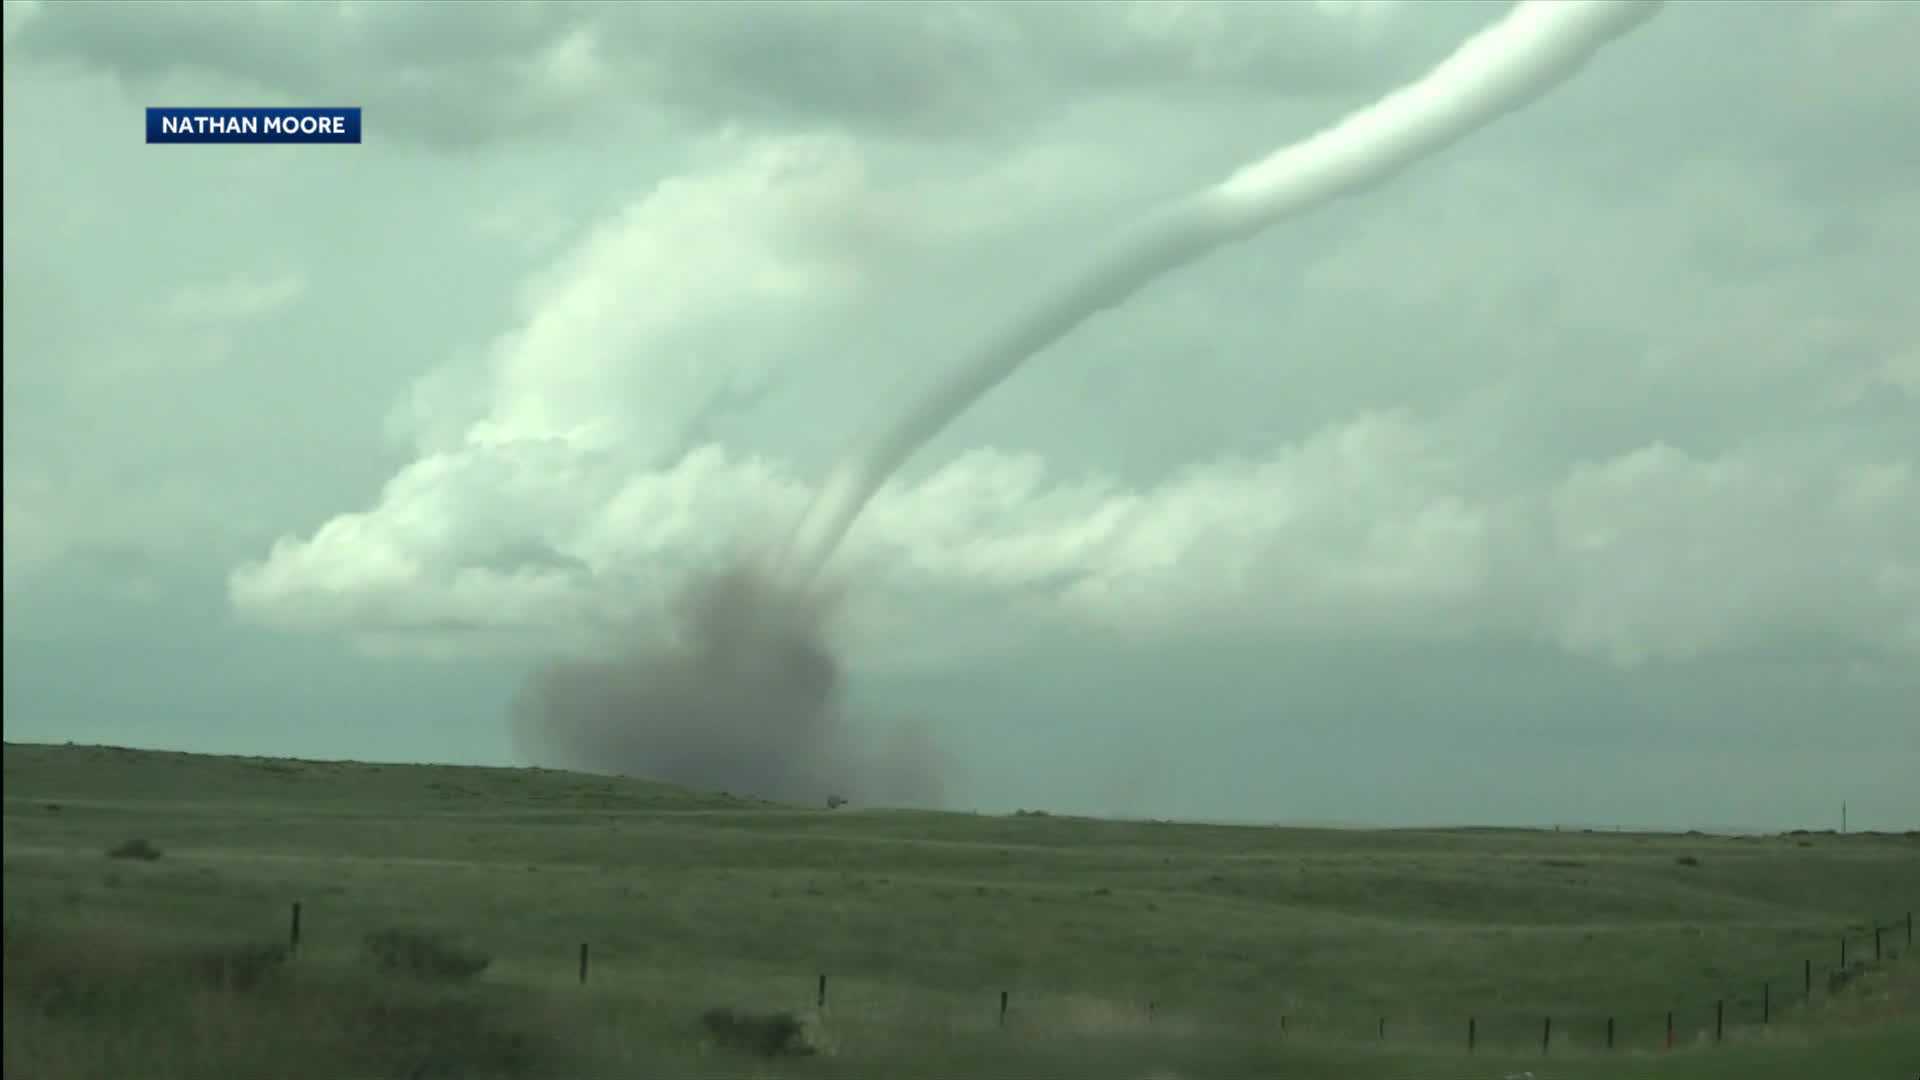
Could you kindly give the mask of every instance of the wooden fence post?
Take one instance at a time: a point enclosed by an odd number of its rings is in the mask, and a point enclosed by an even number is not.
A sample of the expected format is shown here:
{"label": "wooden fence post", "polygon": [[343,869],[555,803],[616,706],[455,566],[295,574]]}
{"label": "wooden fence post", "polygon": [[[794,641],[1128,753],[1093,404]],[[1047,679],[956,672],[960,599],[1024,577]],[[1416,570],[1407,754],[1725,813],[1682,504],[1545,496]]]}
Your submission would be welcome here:
{"label": "wooden fence post", "polygon": [[298,953],[301,942],[301,927],[302,905],[300,901],[293,901],[291,908],[289,935],[289,953]]}
{"label": "wooden fence post", "polygon": [[1615,1040],[1615,1019],[1609,1015],[1606,1025],[1606,1047],[1609,1051],[1614,1048]]}
{"label": "wooden fence post", "polygon": [[579,944],[578,961],[578,979],[580,984],[584,985],[588,981],[589,965],[589,945],[585,941]]}
{"label": "wooden fence post", "polygon": [[1009,992],[1003,989],[1000,994],[999,1017],[999,1023],[1001,1027],[1005,1026],[1008,1011],[1009,997]]}
{"label": "wooden fence post", "polygon": [[825,972],[818,975],[817,992],[817,999],[816,1004],[818,1009],[824,1011],[827,1001],[827,987],[828,981]]}
{"label": "wooden fence post", "polygon": [[1716,1044],[1722,1041],[1724,1028],[1724,999],[1716,1000],[1716,1017],[1715,1040]]}
{"label": "wooden fence post", "polygon": [[1666,1015],[1666,1020],[1665,1043],[1666,1049],[1671,1050],[1674,1044],[1674,1016],[1672,1011],[1668,1011]]}
{"label": "wooden fence post", "polygon": [[1543,1028],[1542,1051],[1543,1055],[1549,1053],[1550,1049],[1552,1029],[1552,1024],[1551,1015],[1544,1018]]}
{"label": "wooden fence post", "polygon": [[1763,996],[1762,1000],[1763,1010],[1763,1014],[1762,1019],[1763,1025],[1770,1023],[1770,981],[1763,983]]}
{"label": "wooden fence post", "polygon": [[1470,1054],[1475,1050],[1477,1032],[1476,1028],[1477,1024],[1476,1018],[1470,1016],[1468,1027],[1468,1050]]}

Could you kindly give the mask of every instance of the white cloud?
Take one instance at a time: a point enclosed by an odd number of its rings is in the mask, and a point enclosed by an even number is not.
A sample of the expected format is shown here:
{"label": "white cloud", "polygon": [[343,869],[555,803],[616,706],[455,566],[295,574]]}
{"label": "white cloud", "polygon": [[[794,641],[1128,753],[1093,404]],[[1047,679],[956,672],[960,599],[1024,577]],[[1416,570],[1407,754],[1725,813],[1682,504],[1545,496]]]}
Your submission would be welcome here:
{"label": "white cloud", "polygon": [[17,33],[33,19],[39,15],[42,7],[40,0],[6,0],[0,7],[0,18],[4,19],[0,26],[4,32],[4,44],[10,48],[15,40]]}
{"label": "white cloud", "polygon": [[[885,193],[869,188],[858,152],[844,139],[802,136],[758,141],[721,135],[693,156],[724,160],[714,169],[668,178],[603,221],[521,291],[522,324],[496,340],[480,364],[436,371],[421,383],[403,414],[436,446],[453,435],[480,445],[553,437],[622,443],[648,460],[685,448],[689,425],[705,410],[754,393],[783,353],[781,320],[814,318],[859,293],[869,269],[858,235]],[[557,230],[551,218],[522,213],[489,221],[489,231],[530,228],[549,238]],[[471,414],[450,429],[443,407],[458,399]],[[755,313],[749,320],[728,317],[743,310]]]}
{"label": "white cloud", "polygon": [[1817,455],[1752,453],[1702,460],[1659,444],[1574,470],[1552,495],[1549,508],[1558,562],[1554,629],[1567,647],[1631,664],[1650,658],[1682,659],[1787,632],[1838,634],[1886,651],[1920,652],[1920,488],[1912,461],[1821,461]]}
{"label": "white cloud", "polygon": [[[1087,249],[1105,215],[1194,182],[1299,131],[1455,41],[1462,16],[1418,5],[774,5],[510,6],[449,22],[443,7],[223,5],[107,16],[87,5],[7,6],[10,92],[48,63],[111,71],[133,91],[82,81],[104,117],[158,85],[365,103],[401,132],[444,147],[539,132],[526,155],[465,158],[459,180],[396,139],[360,148],[342,216],[308,236],[162,234],[160,179],[203,191],[224,175],[209,156],[149,160],[148,203],[115,218],[107,166],[68,186],[9,162],[9,234],[10,283],[9,352],[8,583],[68,550],[136,540],[175,553],[240,530],[284,535],[232,575],[231,602],[251,620],[348,634],[383,650],[521,649],[648,610],[681,568],[781,537],[843,439],[1063,258]],[[1333,636],[1510,635],[1625,664],[1706,656],[1800,633],[1836,638],[1869,657],[1915,650],[1920,381],[1911,291],[1920,209],[1904,178],[1914,74],[1899,46],[1920,22],[1883,5],[1717,17],[1678,8],[1556,97],[1390,185],[1169,280],[1061,345],[961,424],[859,522],[839,565],[864,588],[873,647],[938,652],[950,607],[974,603],[1078,632],[1180,635],[1204,629]],[[291,418],[331,432],[376,426],[400,379],[412,380],[392,416],[407,458],[396,467],[368,452],[320,495],[294,491],[348,440],[296,460]],[[259,157],[234,165],[265,204],[347,159]],[[406,298],[383,323],[322,325],[312,295],[370,304],[373,293]],[[70,267],[52,258],[90,220],[137,231]],[[385,250],[333,244],[357,214],[383,222]],[[185,240],[230,257],[183,284],[176,252]],[[537,261],[508,302],[479,282]],[[622,109],[643,117],[645,143],[624,126],[580,128]],[[273,395],[265,373],[298,369],[310,389]],[[106,332],[102,305],[159,316]],[[424,189],[402,217],[368,211]],[[21,308],[29,274],[46,295]]]}
{"label": "white cloud", "polygon": [[[1910,464],[1811,463],[1756,452],[1700,461],[1658,444],[1577,468],[1542,490],[1489,494],[1495,474],[1465,459],[1460,446],[1402,416],[1362,416],[1259,460],[1226,459],[1194,466],[1154,489],[1129,489],[1103,477],[1061,484],[1033,456],[977,451],[879,499],[851,541],[843,565],[871,604],[899,604],[944,593],[996,595],[1033,615],[1132,636],[1228,629],[1339,637],[1518,633],[1621,664],[1693,658],[1795,632],[1828,633],[1874,653],[1920,652],[1920,493]],[[734,554],[736,544],[794,519],[809,492],[780,469],[706,448],[665,471],[616,480],[611,470],[583,476],[581,457],[556,444],[514,468],[420,462],[401,477],[372,514],[339,518],[306,542],[284,541],[266,562],[235,575],[235,602],[254,616],[442,646],[448,631],[540,636],[592,629],[656,611],[680,571]],[[489,552],[532,545],[566,560],[566,569],[479,567]],[[862,655],[884,659],[893,642],[869,640]],[[939,632],[923,619],[911,632]]]}
{"label": "white cloud", "polygon": [[239,276],[220,281],[195,283],[183,286],[165,301],[161,311],[168,317],[189,322],[222,323],[260,318],[281,311],[299,300],[306,292],[306,282],[299,274],[282,273],[266,277]]}
{"label": "white cloud", "polygon": [[[1039,363],[1084,373],[1052,384],[1054,413],[998,445],[964,444],[880,496],[850,538],[839,565],[869,597],[868,654],[950,631],[939,598],[981,597],[1046,623],[1134,636],[1229,630],[1325,636],[1494,636],[1539,640],[1622,665],[1697,658],[1812,634],[1873,657],[1920,651],[1920,451],[1910,396],[1899,396],[1916,328],[1898,285],[1920,217],[1910,196],[1889,190],[1845,204],[1809,198],[1785,165],[1705,151],[1640,173],[1629,190],[1561,175],[1573,155],[1467,152],[1297,231],[1313,240],[1291,255],[1280,238],[1164,284]],[[1054,226],[1127,155],[1083,133],[1084,142],[936,159],[890,156],[848,137],[721,138],[585,236],[526,291],[525,309],[476,369],[447,369],[419,382],[409,405],[419,453],[367,512],[344,515],[233,574],[233,602],[249,616],[283,625],[339,629],[385,648],[542,640],[651,611],[680,572],[746,545],[773,546],[812,494],[806,423],[845,424],[908,352],[946,357],[957,308],[982,321],[1033,276],[1040,246],[1082,239]],[[1137,49],[1171,49],[1217,82],[1268,45],[1234,40],[1237,8],[1141,9],[1083,47],[1124,68]],[[1033,446],[1072,443],[1160,440],[1206,447],[1150,469],[1066,465]],[[941,291],[911,279],[937,265],[968,272]],[[1252,443],[1233,425],[1263,412],[1276,420]],[[1048,386],[1042,371],[987,407]],[[1337,12],[1374,34],[1383,12]],[[727,432],[714,418],[737,412],[755,421]],[[862,342],[853,323],[889,330]]]}
{"label": "white cloud", "polygon": [[45,477],[9,456],[4,473],[4,514],[0,516],[0,531],[5,532],[0,547],[4,552],[4,575],[6,591],[10,594],[35,571],[59,555],[60,545],[47,510],[50,492]]}
{"label": "white cloud", "polygon": [[1319,97],[1375,86],[1429,51],[1419,23],[1399,18],[1393,5],[1212,4],[1111,2],[1027,3],[790,2],[757,0],[721,5],[669,2],[627,6],[590,4],[403,5],[234,3],[193,7],[56,5],[28,19],[8,4],[8,36],[36,55],[75,59],[146,86],[179,73],[247,85],[292,101],[347,100],[366,106],[384,132],[447,147],[555,136],[663,104],[696,121],[804,127],[826,114],[850,129],[912,134],[971,134],[1023,125],[1078,95],[1246,94]]}

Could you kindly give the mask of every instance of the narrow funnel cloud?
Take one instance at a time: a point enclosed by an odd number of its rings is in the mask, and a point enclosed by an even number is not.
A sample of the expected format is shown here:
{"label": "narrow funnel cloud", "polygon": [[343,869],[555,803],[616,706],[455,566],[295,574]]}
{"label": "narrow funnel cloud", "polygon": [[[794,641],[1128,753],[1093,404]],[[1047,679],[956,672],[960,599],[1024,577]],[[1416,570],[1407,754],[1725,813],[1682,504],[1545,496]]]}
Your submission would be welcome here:
{"label": "narrow funnel cloud", "polygon": [[786,575],[793,581],[808,581],[819,572],[872,496],[917,450],[1030,358],[1094,315],[1121,303],[1153,280],[1229,243],[1249,239],[1277,221],[1377,183],[1512,110],[1528,104],[1576,73],[1599,49],[1656,13],[1660,0],[1531,0],[1469,40],[1425,76],[1326,129],[1243,168],[1222,183],[1175,203],[1123,238],[1116,248],[1033,301],[912,404],[863,451],[840,462],[799,526],[787,551]]}

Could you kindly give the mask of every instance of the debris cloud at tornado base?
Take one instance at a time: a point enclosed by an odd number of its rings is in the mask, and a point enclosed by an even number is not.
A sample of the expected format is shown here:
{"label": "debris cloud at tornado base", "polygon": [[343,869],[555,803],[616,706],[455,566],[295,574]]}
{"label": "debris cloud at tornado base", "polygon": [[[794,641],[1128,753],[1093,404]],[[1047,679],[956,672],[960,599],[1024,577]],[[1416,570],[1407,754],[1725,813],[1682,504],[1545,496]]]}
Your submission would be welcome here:
{"label": "debris cloud at tornado base", "polygon": [[685,585],[673,615],[675,634],[661,647],[610,646],[602,658],[558,661],[536,672],[516,704],[516,735],[523,754],[538,764],[636,776],[775,799],[813,802],[835,793],[867,801],[938,805],[943,772],[938,751],[900,727],[897,743],[877,749],[855,736],[842,711],[843,668],[830,631],[839,596],[818,584],[821,571],[869,501],[915,452],[1030,359],[1103,310],[1117,307],[1149,283],[1226,245],[1248,240],[1280,221],[1381,182],[1504,115],[1533,102],[1577,73],[1600,49],[1656,13],[1660,0],[1529,0],[1467,41],[1423,77],[1315,134],[1247,165],[1224,181],[1176,202],[1118,237],[1112,247],[1016,311],[861,448],[838,464],[772,565],[742,559]]}
{"label": "debris cloud at tornado base", "polygon": [[556,661],[535,672],[515,705],[516,738],[524,757],[550,767],[638,776],[704,789],[795,802],[818,802],[836,794],[855,801],[937,806],[943,773],[937,751],[912,729],[895,723],[890,740],[861,740],[843,712],[842,666],[833,646],[831,621],[839,601],[834,590],[784,583],[746,559],[717,572],[687,582],[672,611],[672,639],[640,648],[609,649],[603,656]]}

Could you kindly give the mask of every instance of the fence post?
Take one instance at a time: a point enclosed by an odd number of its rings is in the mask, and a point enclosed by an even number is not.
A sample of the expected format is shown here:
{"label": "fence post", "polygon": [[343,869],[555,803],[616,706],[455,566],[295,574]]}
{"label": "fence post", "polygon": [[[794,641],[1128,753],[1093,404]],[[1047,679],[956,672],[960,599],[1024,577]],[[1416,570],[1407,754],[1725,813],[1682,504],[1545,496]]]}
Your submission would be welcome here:
{"label": "fence post", "polygon": [[1150,1000],[1148,1004],[1147,1015],[1150,1024],[1154,1021],[1157,1008],[1157,1002]]}
{"label": "fence post", "polygon": [[298,953],[301,942],[301,925],[302,905],[300,901],[293,901],[291,908],[289,935],[289,953]]}
{"label": "fence post", "polygon": [[1716,1017],[1715,1042],[1718,1043],[1722,1041],[1724,1026],[1724,999],[1716,1000]]}
{"label": "fence post", "polygon": [[1906,931],[1906,944],[1911,948],[1913,941],[1913,915],[1911,910],[1905,915]]}
{"label": "fence post", "polygon": [[1476,1028],[1476,1018],[1470,1016],[1468,1027],[1468,1050],[1470,1054],[1475,1050],[1477,1033]]}
{"label": "fence post", "polygon": [[1672,1011],[1668,1011],[1666,1015],[1665,1045],[1668,1050],[1672,1049],[1674,1042],[1674,1020]]}
{"label": "fence post", "polygon": [[1000,994],[999,1017],[999,1025],[1004,1028],[1008,1011],[1009,993],[1007,990],[1002,990]]}
{"label": "fence post", "polygon": [[1844,932],[1840,939],[1840,970],[1845,971],[1847,967],[1847,940]]}
{"label": "fence post", "polygon": [[1550,1015],[1544,1018],[1543,1030],[1542,1049],[1543,1055],[1550,1052],[1550,1048],[1552,1029],[1552,1021]]}
{"label": "fence post", "polygon": [[1606,1047],[1609,1051],[1614,1048],[1615,1040],[1615,1021],[1613,1017],[1609,1016],[1606,1025]]}
{"label": "fence post", "polygon": [[1804,960],[1804,993],[1809,1002],[1811,998],[1812,979],[1811,976],[1811,960],[1808,958]]}
{"label": "fence post", "polygon": [[1770,982],[1763,982],[1763,1014],[1762,1019],[1763,1025],[1770,1023]]}
{"label": "fence post", "polygon": [[1280,1029],[1284,1038],[1288,1030],[1288,1018],[1286,1014],[1280,1015]]}
{"label": "fence post", "polygon": [[1379,1040],[1384,1041],[1385,1037],[1386,1017],[1381,1017],[1378,1022],[1378,1036]]}
{"label": "fence post", "polygon": [[822,1011],[826,1008],[827,998],[827,977],[826,973],[820,973],[818,976],[816,1008]]}
{"label": "fence post", "polygon": [[1874,957],[1876,965],[1882,961],[1882,949],[1881,945],[1882,929],[1876,922],[1874,929]]}
{"label": "fence post", "polygon": [[589,944],[583,941],[579,947],[578,978],[580,984],[585,985],[588,979],[589,961]]}

